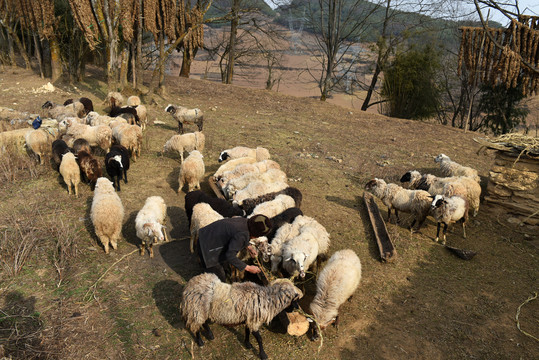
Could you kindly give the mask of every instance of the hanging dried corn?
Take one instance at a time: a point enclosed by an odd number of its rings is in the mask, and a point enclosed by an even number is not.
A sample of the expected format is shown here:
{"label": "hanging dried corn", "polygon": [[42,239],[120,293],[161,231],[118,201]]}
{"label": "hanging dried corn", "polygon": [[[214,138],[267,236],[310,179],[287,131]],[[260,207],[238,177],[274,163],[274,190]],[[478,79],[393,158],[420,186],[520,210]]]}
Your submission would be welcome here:
{"label": "hanging dried corn", "polygon": [[121,0],[120,3],[121,14],[120,19],[120,23],[122,32],[122,36],[125,41],[130,42],[133,40],[134,32],[134,25],[135,25],[138,12],[138,0]]}
{"label": "hanging dried corn", "polygon": [[82,31],[87,42],[91,50],[94,50],[100,40],[100,35],[99,31],[98,24],[94,15],[92,5],[90,0],[70,0],[69,3],[71,7],[74,18],[78,26]]}

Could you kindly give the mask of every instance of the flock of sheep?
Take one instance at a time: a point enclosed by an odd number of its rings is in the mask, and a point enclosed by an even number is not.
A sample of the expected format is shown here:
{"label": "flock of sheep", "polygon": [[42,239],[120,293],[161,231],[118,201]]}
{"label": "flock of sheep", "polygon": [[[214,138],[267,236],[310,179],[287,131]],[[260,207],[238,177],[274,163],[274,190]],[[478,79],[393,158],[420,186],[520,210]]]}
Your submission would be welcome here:
{"label": "flock of sheep", "polygon": [[421,174],[417,171],[409,171],[401,177],[400,182],[408,184],[408,190],[395,183],[387,184],[384,180],[376,178],[366,184],[365,189],[380,199],[388,208],[388,223],[391,217],[391,211],[394,210],[397,223],[399,219],[399,211],[413,214],[414,219],[410,226],[411,230],[418,230],[429,215],[433,216],[437,223],[437,233],[434,241],[438,242],[441,225],[444,224],[442,245],[446,245],[446,233],[449,224],[461,221],[464,239],[466,236],[465,225],[467,221],[469,209],[473,210],[473,216],[477,215],[479,208],[481,191],[480,180],[477,170],[464,166],[453,161],[446,154],[440,154],[433,160],[440,165],[441,172],[448,177],[439,177],[429,174]]}
{"label": "flock of sheep", "polygon": [[[199,189],[204,180],[205,168],[203,155],[205,140],[202,111],[169,104],[165,109],[178,123],[179,134],[173,136],[163,145],[163,152],[177,153],[181,160],[178,193],[187,185],[185,206],[190,232],[190,249],[192,253],[201,228],[221,219],[237,216],[248,217],[261,213],[272,219],[273,227],[268,235],[251,241],[265,262],[270,263],[273,280],[267,287],[250,282],[223,283],[213,274],[204,273],[189,280],[184,289],[181,305],[182,314],[197,343],[203,345],[201,329],[207,339],[214,339],[208,321],[226,325],[246,323],[245,346],[251,348],[249,337],[251,331],[258,341],[260,359],[267,358],[259,331],[262,323],[268,323],[278,314],[296,302],[303,294],[289,278],[303,277],[310,268],[317,271],[316,293],[309,307],[314,319],[322,329],[337,321],[338,309],[356,290],[361,278],[361,263],[355,252],[349,249],[335,252],[320,272],[319,265],[330,253],[330,234],[319,222],[301,211],[302,193],[287,184],[287,176],[264,147],[251,148],[239,146],[222,151],[217,160],[222,164],[210,179],[220,190],[226,199],[208,195]],[[135,161],[141,152],[142,132],[147,124],[147,110],[136,95],[127,99],[127,106],[122,107],[123,97],[118,93],[110,93],[105,100],[109,115],[98,115],[89,99],[68,100],[62,106],[47,102],[42,106],[57,125],[30,131],[26,136],[26,147],[37,155],[42,164],[45,153],[52,152],[52,160],[67,185],[69,194],[78,195],[78,185],[84,176],[95,190],[90,213],[95,232],[106,253],[118,246],[125,211],[118,193],[121,179],[126,183],[130,160]],[[444,224],[443,239],[444,244],[448,225],[459,220],[466,222],[469,208],[476,214],[479,207],[480,185],[476,170],[459,165],[441,153],[436,159],[443,173],[451,177],[441,178],[411,170],[401,177],[401,182],[409,184],[409,189],[376,178],[368,182],[366,188],[388,206],[388,222],[393,209],[398,222],[398,211],[414,214],[413,224],[419,229],[428,215],[432,215],[438,223],[437,242],[441,224]],[[141,256],[147,250],[153,258],[153,244],[168,241],[165,223],[167,205],[161,196],[150,196],[137,214],[135,224]],[[92,155],[92,147],[101,148],[105,154],[105,168],[112,181],[104,177],[99,161]],[[195,124],[198,131],[184,133],[184,124]],[[311,326],[315,338],[318,328]]]}

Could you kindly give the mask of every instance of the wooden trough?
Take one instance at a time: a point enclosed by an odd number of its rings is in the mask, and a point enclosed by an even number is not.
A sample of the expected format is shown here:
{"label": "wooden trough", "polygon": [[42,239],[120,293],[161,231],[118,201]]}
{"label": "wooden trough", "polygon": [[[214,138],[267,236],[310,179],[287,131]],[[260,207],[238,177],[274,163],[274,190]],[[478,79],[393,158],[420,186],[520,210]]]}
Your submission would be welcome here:
{"label": "wooden trough", "polygon": [[374,199],[373,195],[366,191],[364,193],[364,199],[369,215],[380,254],[381,261],[386,262],[391,262],[396,258],[397,253],[388,233],[386,226],[379,209]]}
{"label": "wooden trough", "polygon": [[223,199],[227,200],[221,190],[217,185],[214,177],[210,175],[209,179],[209,183],[210,187],[217,197]]}

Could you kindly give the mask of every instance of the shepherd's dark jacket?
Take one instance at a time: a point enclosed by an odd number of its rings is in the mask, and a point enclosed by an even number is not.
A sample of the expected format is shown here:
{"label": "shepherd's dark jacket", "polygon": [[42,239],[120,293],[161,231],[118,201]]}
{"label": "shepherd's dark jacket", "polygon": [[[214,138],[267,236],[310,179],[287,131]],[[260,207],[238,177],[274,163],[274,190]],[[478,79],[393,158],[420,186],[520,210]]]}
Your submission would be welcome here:
{"label": "shepherd's dark jacket", "polygon": [[200,229],[197,248],[200,257],[205,267],[210,268],[222,264],[229,263],[241,271],[245,270],[246,264],[237,257],[237,253],[248,246],[250,238],[246,218],[236,217],[234,218],[226,218],[212,223]]}

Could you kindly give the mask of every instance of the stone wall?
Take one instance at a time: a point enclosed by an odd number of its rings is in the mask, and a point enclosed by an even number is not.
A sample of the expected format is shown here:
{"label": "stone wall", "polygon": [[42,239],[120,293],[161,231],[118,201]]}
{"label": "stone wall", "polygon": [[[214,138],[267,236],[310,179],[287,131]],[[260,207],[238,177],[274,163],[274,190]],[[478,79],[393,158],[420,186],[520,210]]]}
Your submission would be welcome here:
{"label": "stone wall", "polygon": [[534,159],[524,155],[515,163],[519,153],[499,150],[496,155],[495,161],[489,173],[489,179],[487,187],[487,194],[485,197],[486,202],[501,207],[518,219],[530,225],[539,225],[539,204],[539,159]]}

